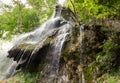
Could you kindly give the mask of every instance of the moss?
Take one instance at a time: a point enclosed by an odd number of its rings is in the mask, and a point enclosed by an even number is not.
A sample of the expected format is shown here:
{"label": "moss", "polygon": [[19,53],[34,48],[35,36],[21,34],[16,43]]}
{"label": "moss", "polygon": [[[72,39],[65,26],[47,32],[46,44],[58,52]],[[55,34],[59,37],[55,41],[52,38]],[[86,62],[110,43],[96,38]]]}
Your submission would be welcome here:
{"label": "moss", "polygon": [[38,74],[36,73],[30,73],[26,71],[27,72],[21,72],[10,78],[5,81],[8,83],[36,83],[36,81]]}
{"label": "moss", "polygon": [[33,50],[35,48],[36,44],[31,44],[23,43],[18,46],[19,48],[25,50],[23,49],[28,50]]}
{"label": "moss", "polygon": [[79,35],[80,35],[80,26],[76,26],[72,28],[72,43],[75,44]]}
{"label": "moss", "polygon": [[86,82],[87,81],[86,83],[88,83],[88,82],[91,83],[92,83],[92,77],[93,79],[91,68],[89,67],[87,67],[83,69],[84,74],[85,78]]}
{"label": "moss", "polygon": [[44,42],[44,44],[50,43],[50,42],[54,40],[54,38],[52,37],[48,37]]}

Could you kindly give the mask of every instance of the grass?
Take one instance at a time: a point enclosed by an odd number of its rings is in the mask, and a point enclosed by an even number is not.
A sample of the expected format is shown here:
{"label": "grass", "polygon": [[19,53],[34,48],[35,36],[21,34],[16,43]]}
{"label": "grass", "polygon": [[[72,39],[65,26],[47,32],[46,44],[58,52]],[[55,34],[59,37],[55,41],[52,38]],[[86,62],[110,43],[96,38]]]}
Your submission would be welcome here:
{"label": "grass", "polygon": [[1,83],[36,83],[36,82],[38,75],[37,73],[33,73],[25,72],[21,72],[12,77],[6,80],[4,81],[6,82],[0,82]]}

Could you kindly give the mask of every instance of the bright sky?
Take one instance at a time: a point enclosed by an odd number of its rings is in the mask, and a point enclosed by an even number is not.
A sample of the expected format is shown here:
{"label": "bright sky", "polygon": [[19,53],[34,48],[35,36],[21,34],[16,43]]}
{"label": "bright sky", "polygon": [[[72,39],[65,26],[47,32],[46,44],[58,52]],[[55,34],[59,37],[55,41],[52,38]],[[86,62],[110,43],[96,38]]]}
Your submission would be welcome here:
{"label": "bright sky", "polygon": [[7,4],[11,4],[11,1],[9,0],[1,0],[2,2]]}
{"label": "bright sky", "polygon": [[65,0],[58,0],[58,3],[62,5],[64,4]]}
{"label": "bright sky", "polygon": [[[1,0],[2,2],[8,5],[12,5],[12,0]],[[66,0],[58,0],[58,3],[62,5],[63,5]],[[22,1],[23,4],[25,4],[27,0],[20,0],[18,1]]]}
{"label": "bright sky", "polygon": [[[4,3],[10,5],[12,5],[12,0],[0,0]],[[19,0],[23,2],[21,3],[24,3],[25,5],[26,1],[27,0]]]}
{"label": "bright sky", "polygon": [[[1,0],[2,2],[8,5],[13,5],[12,0]],[[66,0],[58,0],[58,3],[62,5],[63,5]],[[28,1],[26,0],[18,0],[20,1],[24,4]],[[26,6],[25,4],[26,8],[32,8],[30,5],[26,4]],[[2,12],[1,8],[0,10],[0,14]],[[0,7],[2,5],[0,2]]]}
{"label": "bright sky", "polygon": [[[5,6],[1,3],[5,3],[5,4],[13,6],[12,0],[0,0],[0,14],[1,16],[3,10],[2,7]],[[24,5],[26,2],[27,0],[18,0],[21,1]],[[30,7],[27,3],[25,6],[27,7],[25,8],[31,8],[31,5]]]}

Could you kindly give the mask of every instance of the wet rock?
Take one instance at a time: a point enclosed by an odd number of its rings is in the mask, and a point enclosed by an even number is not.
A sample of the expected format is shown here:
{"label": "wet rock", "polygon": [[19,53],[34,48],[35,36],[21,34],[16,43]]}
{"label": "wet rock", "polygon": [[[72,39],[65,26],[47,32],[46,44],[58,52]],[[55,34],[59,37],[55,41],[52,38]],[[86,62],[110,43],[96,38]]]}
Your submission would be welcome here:
{"label": "wet rock", "polygon": [[[111,67],[115,67],[119,65],[120,61],[119,52],[120,48],[119,47],[120,33],[117,32],[116,36],[113,36],[113,32],[112,34],[110,30],[103,30],[107,28],[106,27],[98,25],[91,25],[91,26],[83,24],[81,25],[75,26],[76,21],[77,22],[76,18],[73,13],[68,9],[64,8],[62,8],[66,10],[62,10],[62,15],[66,22],[62,25],[60,26],[56,26],[59,28],[51,28],[53,31],[52,30],[50,34],[45,34],[45,36],[41,36],[39,37],[43,37],[42,40],[34,44],[30,44],[24,40],[23,42],[16,45],[9,51],[9,55],[8,56],[9,58],[13,58],[13,60],[17,62],[16,70],[22,69],[23,70],[35,71],[39,70],[38,83],[43,83],[41,82],[48,83],[59,83],[57,82],[64,83],[80,83],[85,81],[85,83],[91,83],[96,82],[95,80],[103,74]],[[71,22],[72,20],[72,27],[71,25],[68,21],[69,16],[73,19],[69,21]],[[71,12],[71,14],[70,15],[67,13]],[[45,32],[44,33],[48,33],[48,30]],[[60,6],[56,6],[57,9]],[[57,12],[56,16],[59,15]],[[109,53],[111,54],[109,58]],[[106,46],[105,42],[106,43],[108,44]],[[109,45],[113,45],[114,46],[109,46]],[[57,22],[61,21],[57,20]],[[110,40],[110,42],[108,41],[106,40]],[[58,23],[56,24],[59,25]],[[48,25],[47,28],[49,27]]]}

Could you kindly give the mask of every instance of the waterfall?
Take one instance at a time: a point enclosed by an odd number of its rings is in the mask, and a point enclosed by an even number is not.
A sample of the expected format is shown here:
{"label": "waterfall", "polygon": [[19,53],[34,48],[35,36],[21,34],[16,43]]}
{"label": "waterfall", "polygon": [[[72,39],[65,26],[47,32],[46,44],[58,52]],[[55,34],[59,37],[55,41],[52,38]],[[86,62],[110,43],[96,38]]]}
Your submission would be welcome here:
{"label": "waterfall", "polygon": [[15,41],[15,42],[13,43],[18,44],[24,41],[25,39],[26,43],[31,43],[36,44],[41,41],[47,36],[55,29],[56,25],[56,23],[62,18],[58,17],[55,17],[57,18],[52,18],[48,20],[43,24],[35,30],[31,32],[20,35]]}
{"label": "waterfall", "polygon": [[[85,25],[84,24],[80,26],[80,49],[81,47],[80,52],[80,65],[84,64],[83,63],[84,53],[85,49],[84,51],[85,45],[84,47],[84,42],[83,37],[84,39],[84,33]],[[80,75],[81,77],[81,83],[85,83],[84,73],[82,67],[81,65],[81,68],[82,70]]]}
{"label": "waterfall", "polygon": [[83,55],[84,50],[84,40],[83,42],[84,34],[84,25],[81,25],[80,28],[80,49],[81,47],[80,52],[80,62],[82,65],[82,61],[84,54]]}
{"label": "waterfall", "polygon": [[[68,35],[67,30],[68,30],[67,27],[66,27],[60,30],[58,34],[60,33],[60,35],[57,36],[57,38],[55,39],[55,43],[54,43],[55,47],[53,48],[53,52],[52,53],[53,56],[52,56],[52,60],[51,60],[51,69],[50,69],[51,71],[50,71],[50,74],[54,74],[56,72],[56,74],[59,68],[59,61],[60,61],[61,50],[65,41],[66,37]],[[66,25],[67,26],[67,25]]]}
{"label": "waterfall", "polygon": [[[65,24],[64,26],[60,27],[60,29],[57,36],[54,40],[53,45],[53,47],[50,51],[50,52],[47,57],[46,57],[48,62],[46,66],[43,70],[42,72],[41,70],[41,74],[46,77],[43,79],[42,78],[42,82],[49,83],[53,83],[51,82],[55,83],[53,82],[58,81],[58,76],[60,81],[61,80],[65,81],[69,78],[65,75],[59,77],[59,70],[60,68],[59,67],[60,63],[59,65],[60,61],[62,48],[66,40],[66,39],[70,32],[71,25],[69,24]],[[61,83],[63,82],[58,82]],[[48,79],[45,79],[46,78]]]}
{"label": "waterfall", "polygon": [[[58,82],[59,79],[59,83],[67,83],[68,81],[68,76],[64,69],[65,67],[63,68],[62,75],[59,75],[60,67],[61,52],[66,41],[66,39],[70,34],[73,26],[71,19],[70,21],[68,20],[63,19],[61,12],[62,12],[62,7],[57,5],[55,10],[56,12],[52,18],[51,18],[44,23],[35,30],[27,33],[22,34],[17,38],[14,40],[12,48],[8,50],[6,52],[8,51],[8,54],[5,54],[5,57],[4,57],[6,60],[6,56],[13,59],[10,59],[7,61],[11,60],[9,64],[5,64],[7,67],[5,71],[4,75],[0,73],[2,76],[1,80],[6,79],[14,75],[19,71],[26,69],[31,69],[29,68],[35,66],[34,70],[35,69],[37,64],[37,68],[38,67],[42,59],[45,64],[45,66],[41,71],[41,76],[43,76],[41,81],[45,82],[46,83]],[[48,42],[50,43],[45,43],[51,38],[52,37],[51,41]],[[47,48],[47,44],[49,47],[46,52],[46,50],[43,48]],[[64,72],[65,72],[64,75],[63,72]],[[1,68],[0,71],[1,73]]]}
{"label": "waterfall", "polygon": [[[25,62],[27,61],[25,60],[23,60],[24,55],[29,48],[29,44],[30,45],[34,45],[36,46],[32,52],[32,54],[30,54],[30,57],[28,61],[27,62],[29,66],[31,58],[33,58],[34,53],[39,50],[39,48],[43,46],[44,41],[42,40],[46,40],[47,37],[53,33],[53,30],[54,32],[57,28],[56,26],[57,22],[62,18],[58,17],[54,17],[56,18],[52,18],[47,21],[41,26],[37,29],[31,32],[20,35],[14,42],[13,44],[15,47],[18,46],[23,43],[28,45],[28,46],[23,46],[22,49],[24,49],[24,52],[19,51],[16,56],[17,56],[17,58],[21,57],[19,58],[21,59],[17,60],[17,63],[13,61],[13,62],[9,64],[9,63],[4,61],[4,60],[9,61],[6,57],[7,54],[4,55],[6,56],[0,56],[2,59],[0,61],[2,63],[6,66],[7,66],[5,69],[8,69],[4,71],[8,71],[7,72],[3,78],[4,79],[9,77],[15,74],[18,70],[16,70],[17,66],[17,64],[21,64],[20,65],[24,63]],[[10,49],[6,50],[5,49],[5,53],[8,53],[6,52]],[[62,38],[60,38],[64,41],[64,37],[63,40]],[[0,71],[1,73],[2,68]],[[61,42],[60,42],[61,44],[63,43]],[[9,65],[9,68],[8,66],[6,65]],[[1,66],[0,66],[1,68],[3,67]],[[7,64],[4,64],[5,63]],[[12,70],[14,71],[11,71]]]}
{"label": "waterfall", "polygon": [[0,78],[2,78],[2,77],[6,72],[9,67],[10,67],[10,63],[11,65],[13,61],[5,57],[8,55],[7,51],[10,50],[11,47],[13,46],[11,42],[2,40],[0,42]]}
{"label": "waterfall", "polygon": [[84,33],[83,33],[85,25],[84,24],[80,26],[80,36],[81,46],[82,46]]}

